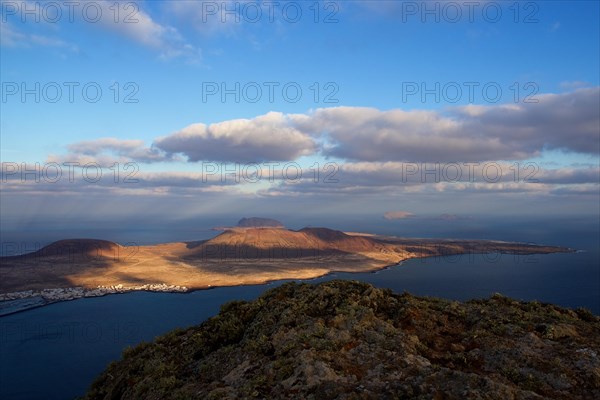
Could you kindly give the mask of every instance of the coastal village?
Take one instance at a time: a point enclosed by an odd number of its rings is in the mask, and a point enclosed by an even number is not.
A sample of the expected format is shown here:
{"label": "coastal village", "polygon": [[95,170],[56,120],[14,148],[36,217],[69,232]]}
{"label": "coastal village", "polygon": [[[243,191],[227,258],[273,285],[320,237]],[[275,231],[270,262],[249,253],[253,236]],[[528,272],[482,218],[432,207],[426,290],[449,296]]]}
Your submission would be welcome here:
{"label": "coastal village", "polygon": [[60,288],[37,290],[31,290],[0,294],[0,316],[6,315],[36,307],[47,305],[55,302],[72,300],[87,297],[98,297],[111,294],[125,293],[135,291],[166,292],[172,293],[179,292],[187,292],[188,288],[184,286],[172,285],[168,285],[164,283],[158,283],[156,284],[147,284],[135,286],[126,286],[121,284],[110,286],[104,286],[100,285],[92,289],[87,289],[82,287]]}

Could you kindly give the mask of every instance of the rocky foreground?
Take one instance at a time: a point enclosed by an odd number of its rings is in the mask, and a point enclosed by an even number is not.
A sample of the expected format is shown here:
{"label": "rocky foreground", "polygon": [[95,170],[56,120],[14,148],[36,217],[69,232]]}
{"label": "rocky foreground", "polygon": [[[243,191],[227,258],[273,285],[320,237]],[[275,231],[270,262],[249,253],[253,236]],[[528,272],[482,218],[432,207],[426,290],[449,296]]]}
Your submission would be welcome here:
{"label": "rocky foreground", "polygon": [[254,302],[234,302],[224,305],[220,313],[199,326],[171,332],[152,343],[146,343],[125,351],[122,360],[111,364],[90,388],[85,399],[207,399],[230,398],[321,399],[370,399],[393,398],[444,399],[600,399],[600,318],[583,309],[573,310],[536,302],[520,302],[498,295],[486,299],[463,303],[394,293],[354,281],[332,281],[316,285],[290,283],[269,291]]}

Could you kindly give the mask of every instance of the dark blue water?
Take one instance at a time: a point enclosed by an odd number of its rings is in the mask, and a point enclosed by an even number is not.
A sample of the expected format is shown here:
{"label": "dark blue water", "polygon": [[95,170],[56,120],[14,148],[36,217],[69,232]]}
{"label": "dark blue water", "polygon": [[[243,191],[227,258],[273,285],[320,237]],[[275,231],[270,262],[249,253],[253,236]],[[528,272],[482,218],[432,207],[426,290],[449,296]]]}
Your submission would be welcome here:
{"label": "dark blue water", "polygon": [[[82,394],[93,380],[110,362],[119,358],[121,352],[125,347],[149,340],[174,328],[194,325],[217,313],[221,304],[232,299],[253,299],[266,290],[283,282],[268,285],[222,288],[185,294],[133,293],[59,303],[0,318],[0,399],[68,399]],[[496,234],[487,237],[505,240],[531,241],[573,247],[583,251],[577,253],[521,256],[492,254],[488,255],[472,254],[459,256],[409,260],[401,265],[377,272],[356,274],[338,273],[314,280],[318,282],[331,279],[357,279],[399,292],[406,291],[419,295],[429,295],[461,300],[488,296],[497,292],[519,299],[549,302],[569,307],[586,307],[600,315],[600,258],[598,248],[598,232],[594,220],[584,223],[555,225],[555,229],[526,225],[510,232],[497,228]],[[470,232],[455,232],[451,237],[476,237]],[[486,236],[479,230],[478,237]]]}
{"label": "dark blue water", "polygon": [[244,287],[222,288],[185,294],[176,294],[140,292],[85,299],[55,304],[0,318],[0,345],[1,349],[0,378],[0,399],[68,399],[83,394],[86,388],[110,361],[118,359],[122,350],[128,346],[147,341],[174,328],[196,324],[217,313],[221,304],[232,299],[249,299],[258,296],[264,287]]}

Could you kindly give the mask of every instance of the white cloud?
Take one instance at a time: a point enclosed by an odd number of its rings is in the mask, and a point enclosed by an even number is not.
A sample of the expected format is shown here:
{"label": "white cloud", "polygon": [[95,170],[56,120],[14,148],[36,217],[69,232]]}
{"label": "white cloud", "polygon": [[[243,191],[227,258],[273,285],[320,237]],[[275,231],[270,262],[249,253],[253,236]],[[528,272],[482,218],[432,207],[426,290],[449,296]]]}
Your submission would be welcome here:
{"label": "white cloud", "polygon": [[293,160],[301,156],[312,154],[317,150],[314,140],[307,134],[300,131],[292,126],[288,117],[281,113],[271,112],[252,119],[240,119],[226,121],[209,125],[199,123],[191,125],[173,134],[156,140],[154,145],[168,154],[184,154],[191,162],[203,160],[247,162]]}
{"label": "white cloud", "polygon": [[[597,154],[599,146],[597,134],[599,123],[599,88],[591,88],[560,95],[550,94],[539,96],[538,104],[513,104],[493,106],[468,106],[455,108],[445,113],[419,110],[405,111],[398,109],[383,111],[372,108],[350,107],[339,107],[318,109],[308,114],[291,114],[271,113],[248,120],[232,120],[210,125],[196,124],[174,134],[157,140],[155,145],[169,153],[183,153],[192,161],[207,159],[228,160],[289,160],[319,150],[325,155],[354,161],[467,162],[479,162],[491,160],[521,160],[536,156],[546,149],[558,149],[587,154]],[[319,138],[320,149],[314,146]]]}
{"label": "white cloud", "polygon": [[13,27],[6,22],[0,20],[0,45],[8,47],[16,47],[25,43],[27,39],[26,35],[18,31]]}
{"label": "white cloud", "polygon": [[90,155],[90,150],[110,152],[142,162],[180,160],[179,156],[185,156],[190,162],[205,161],[256,162],[263,161],[293,161],[302,156],[321,155],[345,161],[345,172],[350,174],[364,168],[371,171],[377,163],[460,163],[506,160],[520,161],[535,157],[547,150],[556,150],[597,156],[600,146],[598,134],[600,127],[600,87],[576,90],[570,93],[540,95],[538,104],[514,104],[491,106],[468,106],[455,108],[445,112],[394,109],[385,111],[372,108],[350,107],[323,108],[304,114],[287,114],[272,112],[249,119],[234,119],[211,124],[195,123],[169,135],[157,138],[150,148],[145,148],[142,142],[108,139],[70,146],[71,154]]}
{"label": "white cloud", "polygon": [[143,2],[118,2],[119,8],[119,14],[115,21],[114,1],[108,0],[95,1],[102,7],[102,26],[134,41],[144,46],[160,51],[160,57],[164,59],[179,57],[184,56],[195,62],[199,61],[201,55],[201,51],[186,41],[177,29],[171,26],[158,23],[151,17],[149,13],[142,8]]}
{"label": "white cloud", "polygon": [[7,22],[2,19],[0,22],[0,46],[5,47],[25,47],[36,46],[62,48],[75,52],[78,52],[78,47],[73,44],[51,36],[22,32]]}
{"label": "white cloud", "polygon": [[435,111],[405,111],[397,109],[385,111],[370,108],[342,107],[319,109],[308,115],[294,118],[300,130],[316,135],[327,134],[332,146],[325,152],[329,155],[352,160],[381,161],[449,162],[456,161],[518,160],[536,156],[546,149],[559,149],[588,154],[597,154],[599,150],[598,134],[600,123],[598,111],[600,104],[600,89],[596,88],[580,89],[570,93],[539,95],[539,103],[489,106],[473,106],[457,107],[443,114]]}
{"label": "white cloud", "polygon": [[[2,25],[2,45],[7,47],[26,46],[31,44],[44,46],[67,47],[74,51],[78,51],[78,47],[54,36],[61,28],[61,23],[66,24],[76,23],[103,28],[135,42],[141,45],[158,51],[161,59],[166,59],[178,57],[184,57],[193,62],[199,62],[201,58],[201,50],[186,41],[176,28],[156,22],[149,13],[143,9],[144,2],[138,1],[84,0],[80,2],[74,2],[67,7],[60,2],[56,3],[63,16],[54,23],[49,21],[40,2],[25,1],[22,6],[16,8],[17,13],[6,18],[20,24],[23,29],[18,29],[3,20]],[[28,33],[33,28],[44,31],[52,31],[54,35]],[[26,16],[21,15],[25,9],[29,11]],[[28,24],[27,21],[40,21],[35,24]],[[89,9],[85,8],[87,3],[91,3]],[[89,10],[83,13],[83,9]]]}
{"label": "white cloud", "polygon": [[77,142],[67,146],[68,153],[63,155],[51,155],[48,159],[49,162],[56,162],[60,164],[67,162],[83,165],[88,164],[97,164],[104,167],[108,167],[118,162],[122,163],[131,161],[148,163],[169,160],[160,150],[150,147],[146,147],[143,141],[139,140],[123,140],[115,138],[101,138],[93,140]]}
{"label": "white cloud", "polygon": [[589,88],[592,86],[590,83],[583,81],[564,81],[559,83],[559,85],[562,89],[571,91],[574,90],[582,88]]}

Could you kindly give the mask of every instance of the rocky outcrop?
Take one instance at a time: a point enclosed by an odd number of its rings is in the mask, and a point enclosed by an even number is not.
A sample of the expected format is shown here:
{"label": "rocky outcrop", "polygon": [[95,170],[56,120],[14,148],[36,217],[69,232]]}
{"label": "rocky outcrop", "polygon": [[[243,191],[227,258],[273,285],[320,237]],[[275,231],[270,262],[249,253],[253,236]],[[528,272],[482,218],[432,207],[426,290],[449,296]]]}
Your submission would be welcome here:
{"label": "rocky outcrop", "polygon": [[316,285],[290,283],[269,291],[254,302],[232,302],[223,306],[220,313],[199,326],[177,330],[148,343],[126,350],[121,360],[110,365],[89,390],[85,399],[177,399],[181,398],[356,399],[402,398],[429,399],[585,399],[600,398],[600,319],[584,309],[571,310],[536,302],[520,302],[498,295],[487,299],[462,303],[395,293],[352,281],[333,281]]}

